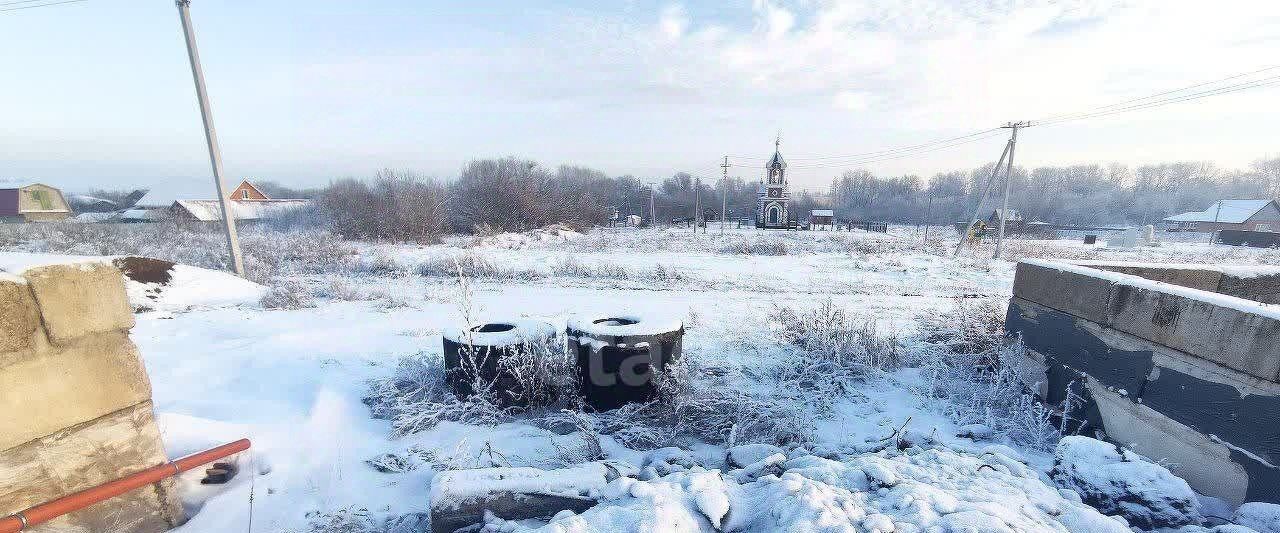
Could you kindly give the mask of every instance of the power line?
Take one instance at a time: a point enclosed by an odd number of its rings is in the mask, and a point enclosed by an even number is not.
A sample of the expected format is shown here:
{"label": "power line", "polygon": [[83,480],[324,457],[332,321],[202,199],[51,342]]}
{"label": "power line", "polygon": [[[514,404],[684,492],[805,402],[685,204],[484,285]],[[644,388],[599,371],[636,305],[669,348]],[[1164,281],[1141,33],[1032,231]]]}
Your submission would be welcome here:
{"label": "power line", "polygon": [[[1248,76],[1277,69],[1280,69],[1280,65],[1276,65],[1260,69],[1213,80],[1199,83],[1176,89],[1165,91],[1142,97],[1128,100],[1092,109],[1088,112],[1100,111],[1133,103],[1182,92],[1188,90]],[[1054,115],[1033,121],[1046,123],[1061,118],[1074,115],[1080,113],[1069,113],[1065,114]]]}
{"label": "power line", "polygon": [[[46,7],[65,4],[84,2],[88,0],[62,0],[64,1],[53,2],[35,5],[30,5],[0,9],[0,12],[16,11],[42,7]],[[0,6],[7,5],[11,5],[21,3],[30,3],[28,2],[13,2],[9,4],[0,4]],[[35,1],[44,1],[42,0],[32,0]]]}
{"label": "power line", "polygon": [[[883,155],[929,147],[935,145],[974,137],[996,131],[1001,128],[993,128],[950,138],[936,140],[924,143],[868,152],[857,153],[834,156],[819,156],[804,158],[790,158],[794,161],[803,163],[808,162],[832,162],[832,160],[861,159],[866,157]],[[730,156],[735,159],[744,160],[765,161],[769,159],[750,156]]]}
{"label": "power line", "polygon": [[1264,78],[1169,98],[1112,109],[1093,112],[1080,113],[1049,121],[1041,122],[1034,124],[1048,126],[1069,122],[1112,115],[1127,112],[1158,107],[1170,104],[1196,100],[1209,97],[1280,84],[1280,76]]}
{"label": "power line", "polygon": [[[839,168],[898,159],[930,153],[985,140],[993,137],[1002,136],[1001,128],[994,128],[984,132],[982,136],[976,137],[968,136],[960,137],[946,144],[888,154],[880,156],[867,157],[855,160],[825,163],[803,164],[789,164],[788,169],[801,170]],[[756,168],[750,165],[732,165],[739,168]],[[888,150],[882,152],[893,152]]]}

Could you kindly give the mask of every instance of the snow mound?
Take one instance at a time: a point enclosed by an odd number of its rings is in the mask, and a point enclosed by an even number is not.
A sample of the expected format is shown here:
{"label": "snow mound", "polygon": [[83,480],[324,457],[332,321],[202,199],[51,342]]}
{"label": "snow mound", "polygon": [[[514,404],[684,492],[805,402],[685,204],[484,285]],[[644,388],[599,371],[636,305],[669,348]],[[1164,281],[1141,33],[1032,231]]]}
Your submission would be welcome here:
{"label": "snow mound", "polygon": [[243,305],[256,305],[268,288],[228,273],[179,264],[173,264],[168,270],[162,273],[139,277],[126,273],[126,289],[130,303],[136,311],[181,311],[198,307],[217,307]]}
{"label": "snow mound", "polygon": [[1260,533],[1280,533],[1280,505],[1276,504],[1260,502],[1250,502],[1242,505],[1237,509],[1233,521],[1237,524],[1251,528]]}
{"label": "snow mound", "polygon": [[778,465],[781,474],[767,473],[754,480],[697,467],[647,481],[623,478],[610,482],[599,494],[600,504],[581,513],[562,512],[547,523],[510,522],[491,516],[485,525],[486,531],[529,531],[552,532],[631,531],[701,532],[724,531],[981,531],[1000,532],[1053,531],[1130,532],[1123,523],[1081,503],[1070,491],[1060,491],[1044,483],[1037,472],[1008,458],[997,458],[990,454],[975,455],[939,448],[912,453],[863,455],[842,462],[810,455],[779,462],[780,453],[758,463]]}
{"label": "snow mound", "polygon": [[1202,521],[1198,500],[1189,485],[1162,466],[1149,462],[1137,454],[1112,444],[1081,436],[1068,436],[1060,442],[1055,451],[1055,463],[1050,475],[1058,485],[1078,491],[1084,501],[1105,513],[1120,514],[1134,526],[1145,529],[1177,527]]}
{"label": "snow mound", "polygon": [[567,226],[556,224],[524,232],[510,232],[479,238],[476,246],[491,248],[514,249],[522,249],[534,246],[565,243],[577,240],[585,236]]}

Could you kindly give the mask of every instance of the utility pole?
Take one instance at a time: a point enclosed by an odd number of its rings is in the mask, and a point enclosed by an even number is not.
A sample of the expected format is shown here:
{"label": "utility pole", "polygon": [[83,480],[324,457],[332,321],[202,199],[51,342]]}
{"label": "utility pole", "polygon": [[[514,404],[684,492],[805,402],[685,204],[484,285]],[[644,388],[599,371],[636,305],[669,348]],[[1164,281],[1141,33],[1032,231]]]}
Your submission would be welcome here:
{"label": "utility pole", "polygon": [[721,223],[720,234],[723,235],[725,229],[727,209],[727,191],[729,184],[727,172],[729,167],[728,157],[725,155],[723,164],[721,165],[723,170],[722,193],[722,200]]}
{"label": "utility pole", "polygon": [[926,217],[923,240],[924,243],[927,243],[928,235],[932,219],[932,214],[933,192],[934,191],[930,190],[928,201],[928,207],[926,211]]}
{"label": "utility pole", "polygon": [[693,231],[696,236],[698,230],[698,223],[700,219],[699,209],[700,211],[700,178],[696,178],[694,183],[695,193],[695,197],[693,207],[694,211],[693,216]]}
{"label": "utility pole", "polygon": [[996,248],[994,254],[994,259],[999,259],[1001,255],[1003,238],[1005,233],[1006,220],[1008,217],[1008,205],[1011,181],[1017,137],[1018,128],[1029,126],[1030,122],[1018,122],[1007,124],[1002,127],[1011,129],[1011,137],[1008,144],[1008,158],[1006,170],[1002,207],[1000,213],[1000,217]]}
{"label": "utility pole", "polygon": [[235,225],[235,220],[229,204],[223,177],[223,169],[220,150],[213,122],[212,112],[205,85],[193,28],[189,13],[190,0],[176,0],[176,6],[179,12],[198,99],[222,217],[227,241],[228,252],[234,272],[242,278],[245,274],[242,257]]}
{"label": "utility pole", "polygon": [[656,213],[655,204],[654,200],[655,192],[655,188],[650,184],[650,199],[649,203],[650,211],[650,226],[657,228]]}
{"label": "utility pole", "polygon": [[988,195],[991,186],[994,182],[1000,171],[1000,167],[1004,164],[1006,158],[1009,154],[1010,148],[1010,144],[1007,142],[1000,158],[992,170],[990,177],[986,180],[981,195],[977,198],[970,221],[962,233],[953,255],[958,257],[966,242],[968,240],[969,232],[977,222],[979,218],[982,205]]}

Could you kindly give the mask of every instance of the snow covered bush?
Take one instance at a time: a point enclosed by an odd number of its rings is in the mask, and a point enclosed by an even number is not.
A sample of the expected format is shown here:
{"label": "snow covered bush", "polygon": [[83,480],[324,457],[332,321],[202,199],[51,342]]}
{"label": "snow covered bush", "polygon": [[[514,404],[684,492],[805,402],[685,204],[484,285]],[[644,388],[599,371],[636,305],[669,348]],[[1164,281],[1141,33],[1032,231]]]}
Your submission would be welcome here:
{"label": "snow covered bush", "polygon": [[277,279],[269,286],[267,292],[260,298],[260,304],[266,309],[276,309],[293,310],[316,307],[316,304],[307,288],[297,281],[289,279]]}
{"label": "snow covered bush", "polygon": [[1081,436],[1071,436],[1063,439],[1055,451],[1053,468],[1048,474],[1059,486],[1074,490],[1079,493],[1084,502],[1107,514],[1120,514],[1132,525],[1144,529],[1169,528],[1198,523],[1203,520],[1196,495],[1185,481],[1175,476],[1165,468],[1117,445]]}

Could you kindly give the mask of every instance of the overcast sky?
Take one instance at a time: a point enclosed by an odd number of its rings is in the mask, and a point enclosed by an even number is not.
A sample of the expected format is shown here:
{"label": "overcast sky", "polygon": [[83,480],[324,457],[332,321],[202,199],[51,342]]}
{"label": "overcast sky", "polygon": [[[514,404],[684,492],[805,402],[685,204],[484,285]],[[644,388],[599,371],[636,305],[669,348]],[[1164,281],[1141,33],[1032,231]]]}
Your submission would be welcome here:
{"label": "overcast sky", "polygon": [[[470,158],[513,155],[550,164],[573,163],[654,180],[681,171],[717,176],[722,156],[747,166],[732,174],[756,180],[779,132],[796,187],[823,188],[841,171],[839,156],[931,141],[1019,120],[1087,109],[1280,63],[1280,1],[945,0],[629,2],[338,0],[287,1],[193,0],[192,11],[229,178],[256,177],[294,185],[318,185],[336,177],[369,175],[379,167],[403,168],[449,179]],[[64,5],[0,13],[0,179],[46,182],[72,190],[150,186],[206,187],[209,167],[177,13],[171,0],[91,0]],[[1207,160],[1232,168],[1280,151],[1280,85],[1022,133],[1017,154],[1019,165]],[[992,138],[948,150],[867,165],[874,173],[919,175],[977,166],[998,158],[1003,139]]]}

